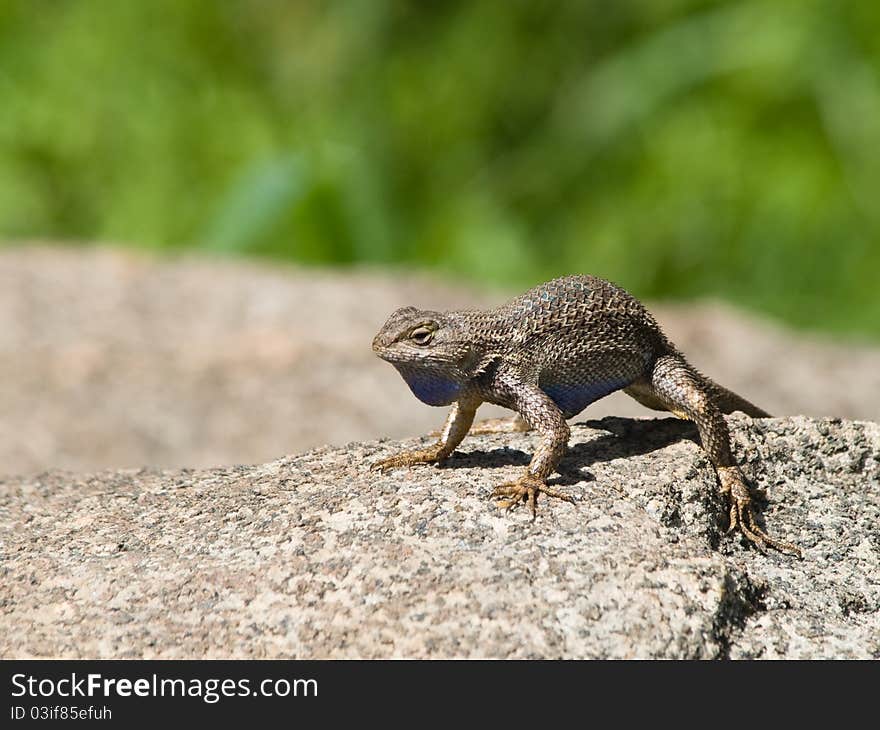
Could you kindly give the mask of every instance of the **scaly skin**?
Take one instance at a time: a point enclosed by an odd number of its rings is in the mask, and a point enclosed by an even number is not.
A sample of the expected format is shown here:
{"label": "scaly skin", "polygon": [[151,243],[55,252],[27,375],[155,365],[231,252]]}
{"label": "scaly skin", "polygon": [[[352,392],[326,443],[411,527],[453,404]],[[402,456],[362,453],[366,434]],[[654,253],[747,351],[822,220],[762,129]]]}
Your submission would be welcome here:
{"label": "scaly skin", "polygon": [[[548,487],[546,481],[566,451],[570,430],[566,421],[600,398],[621,389],[647,407],[667,411],[696,423],[704,447],[717,473],[721,492],[730,499],[730,531],[738,528],[748,540],[762,550],[768,546],[800,556],[798,547],[771,537],[756,525],[749,489],[731,453],[729,432],[723,414],[739,410],[755,418],[770,415],[709,379],[693,368],[662,332],[655,320],[639,301],[614,284],[593,276],[570,276],[543,283],[495,310],[436,312],[407,307],[394,312],[373,340],[373,351],[395,366],[418,399],[432,406],[453,405],[438,441],[429,447],[392,456],[373,465],[376,469],[440,462],[455,450],[470,430],[478,407],[484,401],[515,410],[521,417],[508,425],[508,430],[535,429],[542,437],[525,472],[516,482],[499,486],[493,493],[500,507],[510,508],[526,501],[535,517],[538,493],[571,501],[570,497]],[[506,427],[497,421],[476,428],[475,432],[496,432]]]}

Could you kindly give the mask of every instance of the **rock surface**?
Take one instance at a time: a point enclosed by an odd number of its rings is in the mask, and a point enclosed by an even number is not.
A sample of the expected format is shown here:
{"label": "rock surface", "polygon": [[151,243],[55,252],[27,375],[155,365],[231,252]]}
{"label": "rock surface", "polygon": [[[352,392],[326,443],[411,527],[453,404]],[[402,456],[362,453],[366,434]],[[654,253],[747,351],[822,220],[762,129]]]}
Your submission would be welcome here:
{"label": "rock surface", "polygon": [[[188,258],[163,260],[113,249],[26,247],[0,251],[0,475],[59,468],[84,471],[120,467],[208,467],[223,464],[263,462],[325,444],[420,435],[441,425],[444,414],[417,402],[394,370],[371,353],[370,341],[390,312],[406,303],[440,309],[502,302],[511,292],[482,293],[409,273],[359,270],[333,271]],[[651,307],[674,341],[706,372],[778,416],[799,414],[880,420],[880,349],[843,344],[798,334],[715,303]],[[615,394],[593,405],[586,415],[654,416],[625,395]],[[483,417],[501,414],[486,408]]]}
{"label": "rock surface", "polygon": [[403,445],[385,441],[322,449],[257,466],[175,471],[127,470],[85,475],[57,472],[0,481],[0,657],[574,657],[807,658],[880,657],[880,427],[878,423],[804,418],[753,420],[734,415],[730,420],[736,452],[749,479],[768,494],[761,511],[769,533],[802,546],[804,560],[756,552],[736,536],[723,536],[724,507],[693,427],[673,419],[641,420],[610,418],[576,426],[556,482],[576,497],[577,505],[543,501],[533,525],[524,509],[501,513],[487,499],[492,486],[516,477],[534,447],[534,434],[471,437],[443,468],[415,467],[377,476],[367,464]]}

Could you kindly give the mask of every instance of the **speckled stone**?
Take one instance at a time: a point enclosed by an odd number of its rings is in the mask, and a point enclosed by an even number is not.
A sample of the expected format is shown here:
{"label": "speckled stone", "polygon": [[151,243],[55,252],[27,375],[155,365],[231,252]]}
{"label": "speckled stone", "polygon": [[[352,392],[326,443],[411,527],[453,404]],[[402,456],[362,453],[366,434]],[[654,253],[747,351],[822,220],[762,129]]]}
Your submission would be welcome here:
{"label": "speckled stone", "polygon": [[804,418],[755,420],[729,417],[737,455],[749,480],[767,494],[759,503],[768,533],[803,546],[805,559],[758,553],[737,536],[724,536],[726,518],[710,466],[690,425],[676,420],[603,419],[574,427],[570,451],[553,482],[574,495],[578,505],[542,500],[534,525],[525,509],[502,513],[487,499],[492,487],[519,474],[534,446],[534,433],[471,437],[442,468],[421,465],[381,475],[368,471],[369,462],[416,443],[381,441],[321,449],[257,466],[175,471],[127,470],[86,475],[58,472],[0,480],[0,657],[218,658],[223,657],[581,657],[760,658],[880,657],[880,427],[878,423]]}

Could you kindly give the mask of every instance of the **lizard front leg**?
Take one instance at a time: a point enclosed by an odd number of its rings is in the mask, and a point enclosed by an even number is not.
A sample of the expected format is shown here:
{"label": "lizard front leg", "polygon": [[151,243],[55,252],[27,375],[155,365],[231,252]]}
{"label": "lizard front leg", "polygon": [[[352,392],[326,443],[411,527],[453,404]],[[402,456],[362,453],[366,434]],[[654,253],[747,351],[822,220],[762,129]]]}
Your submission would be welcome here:
{"label": "lizard front leg", "polygon": [[796,546],[769,536],[756,523],[749,489],[731,453],[729,432],[721,410],[712,397],[712,391],[706,387],[703,380],[680,355],[662,355],[656,362],[650,377],[651,394],[663,402],[670,411],[695,422],[698,428],[702,444],[717,473],[722,493],[730,498],[730,521],[728,532],[739,529],[745,537],[762,551],[768,546],[784,552],[789,552],[801,557],[801,550]]}
{"label": "lizard front leg", "polygon": [[453,452],[466,436],[472,424],[479,404],[471,401],[457,401],[452,406],[443,429],[439,435],[438,441],[424,448],[403,452],[371,464],[371,470],[385,471],[397,467],[428,463],[440,463]]}
{"label": "lizard front leg", "polygon": [[562,413],[553,401],[535,385],[523,382],[508,376],[508,381],[503,384],[510,400],[522,418],[533,428],[541,434],[541,440],[525,473],[516,481],[500,485],[493,490],[492,497],[499,500],[496,506],[510,510],[525,501],[531,510],[533,522],[536,517],[537,500],[539,493],[575,504],[573,498],[547,486],[546,479],[555,469],[565,452],[570,434],[570,429]]}

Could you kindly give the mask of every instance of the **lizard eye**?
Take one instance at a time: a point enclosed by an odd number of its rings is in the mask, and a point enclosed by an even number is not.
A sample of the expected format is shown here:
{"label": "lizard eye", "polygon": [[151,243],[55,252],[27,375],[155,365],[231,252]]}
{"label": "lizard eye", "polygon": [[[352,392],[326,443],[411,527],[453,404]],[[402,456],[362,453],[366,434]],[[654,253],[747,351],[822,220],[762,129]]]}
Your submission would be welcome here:
{"label": "lizard eye", "polygon": [[420,326],[411,333],[410,337],[417,345],[424,346],[429,344],[433,338],[434,334],[434,331],[424,326]]}

